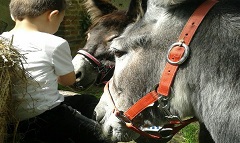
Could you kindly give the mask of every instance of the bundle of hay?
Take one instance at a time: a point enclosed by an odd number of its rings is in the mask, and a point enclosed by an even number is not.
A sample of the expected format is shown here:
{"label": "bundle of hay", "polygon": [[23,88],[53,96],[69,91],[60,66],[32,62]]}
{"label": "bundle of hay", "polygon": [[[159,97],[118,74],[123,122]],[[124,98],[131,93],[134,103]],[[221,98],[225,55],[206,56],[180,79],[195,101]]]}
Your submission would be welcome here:
{"label": "bundle of hay", "polygon": [[7,133],[7,125],[9,122],[18,124],[17,123],[17,121],[14,117],[13,113],[15,109],[14,105],[12,102],[11,90],[14,85],[13,86],[13,81],[17,79],[15,78],[20,78],[21,80],[27,82],[24,69],[22,65],[22,61],[24,60],[24,56],[19,53],[12,45],[12,41],[7,40],[0,37],[0,86],[1,84],[0,91],[0,143],[4,143],[6,141]]}

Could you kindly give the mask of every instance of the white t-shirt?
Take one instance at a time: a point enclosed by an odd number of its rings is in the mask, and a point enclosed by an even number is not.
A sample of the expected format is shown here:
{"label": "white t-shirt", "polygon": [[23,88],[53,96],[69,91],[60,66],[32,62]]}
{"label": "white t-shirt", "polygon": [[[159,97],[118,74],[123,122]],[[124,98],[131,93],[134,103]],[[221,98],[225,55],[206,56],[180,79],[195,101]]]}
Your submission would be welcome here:
{"label": "white t-shirt", "polygon": [[61,103],[64,99],[63,95],[60,95],[58,91],[58,84],[57,80],[59,76],[67,74],[74,70],[72,63],[72,58],[69,45],[67,41],[59,37],[50,34],[39,32],[20,32],[16,33],[4,32],[0,38],[5,37],[3,38],[12,39],[13,34],[13,46],[15,46],[18,51],[26,57],[26,61],[23,65],[27,73],[26,73],[28,80],[27,86],[23,85],[21,81],[14,82],[13,91],[13,95],[15,102],[17,106],[16,113],[16,117],[22,120],[30,118],[39,115],[45,111],[55,107]]}

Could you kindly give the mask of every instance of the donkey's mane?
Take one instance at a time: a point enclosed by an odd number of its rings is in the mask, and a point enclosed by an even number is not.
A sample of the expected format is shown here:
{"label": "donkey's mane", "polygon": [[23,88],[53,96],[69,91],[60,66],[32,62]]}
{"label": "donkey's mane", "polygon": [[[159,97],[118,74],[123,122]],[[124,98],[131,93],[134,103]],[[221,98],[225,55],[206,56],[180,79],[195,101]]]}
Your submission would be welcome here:
{"label": "donkey's mane", "polygon": [[122,29],[128,25],[129,24],[135,21],[138,21],[139,18],[143,16],[143,14],[146,10],[147,2],[147,0],[137,0],[131,1],[129,6],[128,10],[120,10],[109,2],[108,0],[86,0],[84,3],[85,8],[86,8],[91,20],[92,24],[90,28],[90,29],[96,26],[96,25],[101,24],[105,27],[110,28],[110,29],[116,27]]}
{"label": "donkey's mane", "polygon": [[122,11],[115,11],[109,14],[101,16],[102,17],[95,18],[92,22],[92,24],[90,28],[91,29],[97,25],[100,24],[104,26],[105,27],[112,29],[117,28],[121,28],[125,27],[130,23],[134,22],[135,21],[131,18],[130,18],[126,15],[126,11],[120,10]]}

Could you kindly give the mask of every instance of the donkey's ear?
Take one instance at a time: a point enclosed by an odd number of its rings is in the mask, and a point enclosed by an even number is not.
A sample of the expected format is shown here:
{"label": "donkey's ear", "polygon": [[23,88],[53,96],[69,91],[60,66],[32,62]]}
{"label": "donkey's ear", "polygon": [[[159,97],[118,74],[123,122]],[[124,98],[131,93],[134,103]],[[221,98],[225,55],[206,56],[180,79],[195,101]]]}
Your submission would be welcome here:
{"label": "donkey's ear", "polygon": [[131,0],[127,13],[128,16],[132,19],[137,19],[138,17],[142,17],[146,11],[147,7],[147,0]]}
{"label": "donkey's ear", "polygon": [[116,10],[118,10],[117,7],[116,7],[109,2],[109,0],[86,0],[84,3],[84,5],[89,14],[92,21],[104,15],[111,13]]}

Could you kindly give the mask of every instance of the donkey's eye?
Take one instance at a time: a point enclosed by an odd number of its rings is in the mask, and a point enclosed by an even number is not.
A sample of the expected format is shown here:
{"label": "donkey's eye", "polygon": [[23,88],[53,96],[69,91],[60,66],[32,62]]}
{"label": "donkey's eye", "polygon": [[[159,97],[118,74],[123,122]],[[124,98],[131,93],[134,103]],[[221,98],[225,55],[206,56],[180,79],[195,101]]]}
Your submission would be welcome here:
{"label": "donkey's eye", "polygon": [[117,49],[113,49],[113,52],[116,57],[119,58],[121,57],[127,53],[126,51],[122,51]]}
{"label": "donkey's eye", "polygon": [[105,41],[107,42],[111,42],[111,41],[119,36],[118,34],[113,34],[111,35],[107,37],[106,37]]}

